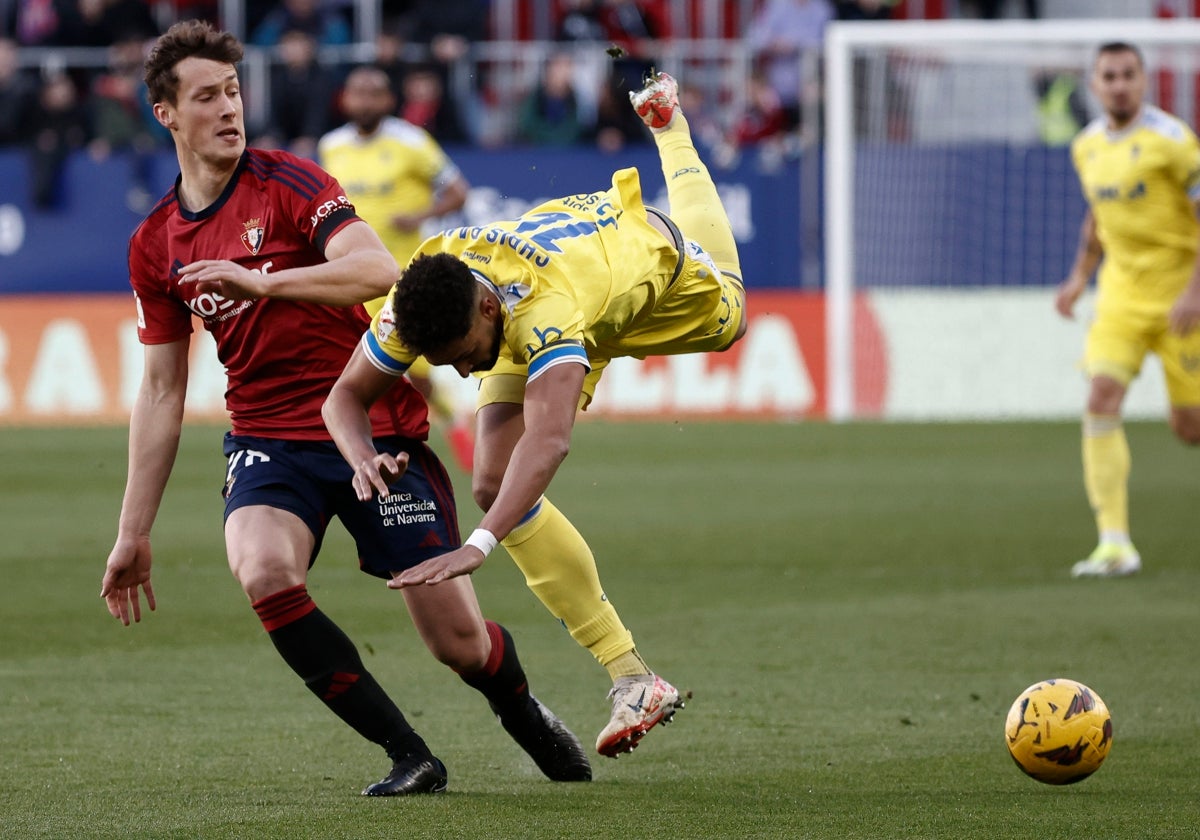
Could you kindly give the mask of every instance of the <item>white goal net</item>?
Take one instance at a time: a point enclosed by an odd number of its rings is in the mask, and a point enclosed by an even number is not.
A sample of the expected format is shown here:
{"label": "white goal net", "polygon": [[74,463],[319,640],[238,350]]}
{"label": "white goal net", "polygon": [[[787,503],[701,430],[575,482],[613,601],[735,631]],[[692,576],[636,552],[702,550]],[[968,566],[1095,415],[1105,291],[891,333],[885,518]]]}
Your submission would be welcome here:
{"label": "white goal net", "polygon": [[[1051,291],[1069,269],[1085,207],[1066,149],[1075,132],[1099,113],[1086,87],[1096,47],[1108,41],[1129,41],[1143,50],[1149,83],[1148,98],[1194,126],[1200,94],[1200,21],[1074,20],[1052,21],[847,23],[831,25],[826,42],[824,199],[828,414],[834,420],[868,417],[915,419],[1074,416],[1082,405],[1084,382],[1073,371],[1081,351],[1087,305],[1075,324],[1056,318]],[[1129,397],[1132,415],[1161,412],[1163,389],[1146,384],[1160,375],[1151,363]]]}

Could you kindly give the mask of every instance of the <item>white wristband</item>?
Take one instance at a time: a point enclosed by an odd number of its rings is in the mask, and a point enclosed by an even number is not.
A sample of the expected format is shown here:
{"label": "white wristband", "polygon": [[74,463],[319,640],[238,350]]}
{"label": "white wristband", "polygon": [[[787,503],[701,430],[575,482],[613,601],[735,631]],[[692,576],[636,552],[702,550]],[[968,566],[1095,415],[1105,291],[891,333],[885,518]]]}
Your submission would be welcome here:
{"label": "white wristband", "polygon": [[471,546],[481,551],[485,558],[494,550],[498,543],[496,537],[489,531],[485,529],[475,529],[464,543],[464,546]]}

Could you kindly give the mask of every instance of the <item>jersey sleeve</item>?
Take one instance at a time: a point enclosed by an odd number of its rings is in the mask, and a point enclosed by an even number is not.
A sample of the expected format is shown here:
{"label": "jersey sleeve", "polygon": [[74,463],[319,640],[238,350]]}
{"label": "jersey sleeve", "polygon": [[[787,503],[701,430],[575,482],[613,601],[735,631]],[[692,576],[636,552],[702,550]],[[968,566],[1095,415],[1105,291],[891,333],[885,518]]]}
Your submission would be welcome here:
{"label": "jersey sleeve", "polygon": [[420,147],[421,169],[421,174],[432,186],[435,192],[442,190],[460,176],[461,172],[432,136],[426,132]]}
{"label": "jersey sleeve", "polygon": [[136,309],[138,339],[143,344],[165,344],[185,338],[193,332],[191,313],[182,300],[170,293],[175,277],[155,277],[152,264],[145,256],[144,229],[138,231],[131,239],[128,250],[129,275]]}
{"label": "jersey sleeve", "polygon": [[1085,135],[1081,134],[1075,138],[1071,144],[1069,149],[1070,157],[1076,176],[1076,181],[1085,199],[1087,199],[1086,188],[1084,181],[1083,165],[1085,158],[1084,145],[1086,141]]}
{"label": "jersey sleeve", "polygon": [[286,176],[298,185],[297,189],[285,191],[289,205],[287,209],[297,229],[319,250],[323,253],[330,238],[349,223],[358,219],[355,209],[341,186],[335,178],[315,163],[306,159],[291,156],[286,166]]}
{"label": "jersey sleeve", "polygon": [[1189,198],[1192,202],[1200,201],[1200,142],[1192,131],[1185,125],[1183,129],[1183,136],[1180,143],[1174,145],[1174,152],[1172,160],[1173,173],[1186,191]]}
{"label": "jersey sleeve", "polygon": [[536,289],[510,309],[510,316],[505,327],[505,338],[513,353],[514,359],[528,365],[528,380],[532,381],[547,370],[560,364],[579,363],[590,371],[591,367],[584,345],[585,319],[577,301],[563,289]]}
{"label": "jersey sleeve", "polygon": [[417,357],[401,343],[395,333],[395,321],[392,306],[392,299],[390,294],[386,301],[374,316],[368,330],[363,334],[360,345],[367,359],[378,369],[390,375],[398,377],[404,374]]}

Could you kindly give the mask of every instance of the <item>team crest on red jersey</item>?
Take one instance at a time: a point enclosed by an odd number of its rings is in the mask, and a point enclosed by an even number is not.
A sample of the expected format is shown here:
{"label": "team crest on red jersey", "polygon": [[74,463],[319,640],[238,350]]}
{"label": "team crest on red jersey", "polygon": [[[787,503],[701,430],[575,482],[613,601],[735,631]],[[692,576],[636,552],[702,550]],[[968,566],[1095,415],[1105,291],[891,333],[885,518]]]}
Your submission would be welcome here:
{"label": "team crest on red jersey", "polygon": [[251,255],[257,255],[265,239],[265,230],[261,223],[261,219],[257,218],[253,218],[244,222],[244,233],[240,236],[241,240]]}

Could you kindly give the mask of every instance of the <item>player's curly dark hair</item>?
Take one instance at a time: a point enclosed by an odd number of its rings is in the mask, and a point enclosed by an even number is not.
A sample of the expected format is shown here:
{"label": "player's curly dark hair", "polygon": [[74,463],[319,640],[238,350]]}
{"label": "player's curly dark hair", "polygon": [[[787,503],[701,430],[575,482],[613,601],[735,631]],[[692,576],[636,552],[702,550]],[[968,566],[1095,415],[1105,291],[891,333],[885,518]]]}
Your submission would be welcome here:
{"label": "player's curly dark hair", "polygon": [[417,353],[437,350],[469,333],[474,313],[478,282],[465,263],[453,255],[439,253],[432,255],[422,255],[413,260],[404,271],[392,295],[392,305],[397,336],[407,348]]}
{"label": "player's curly dark hair", "polygon": [[176,69],[178,63],[187,58],[194,57],[235,65],[243,59],[244,48],[237,38],[229,32],[219,31],[203,20],[186,20],[175,23],[157,40],[145,63],[144,76],[150,103],[166,102],[175,106],[179,85],[179,79]]}

